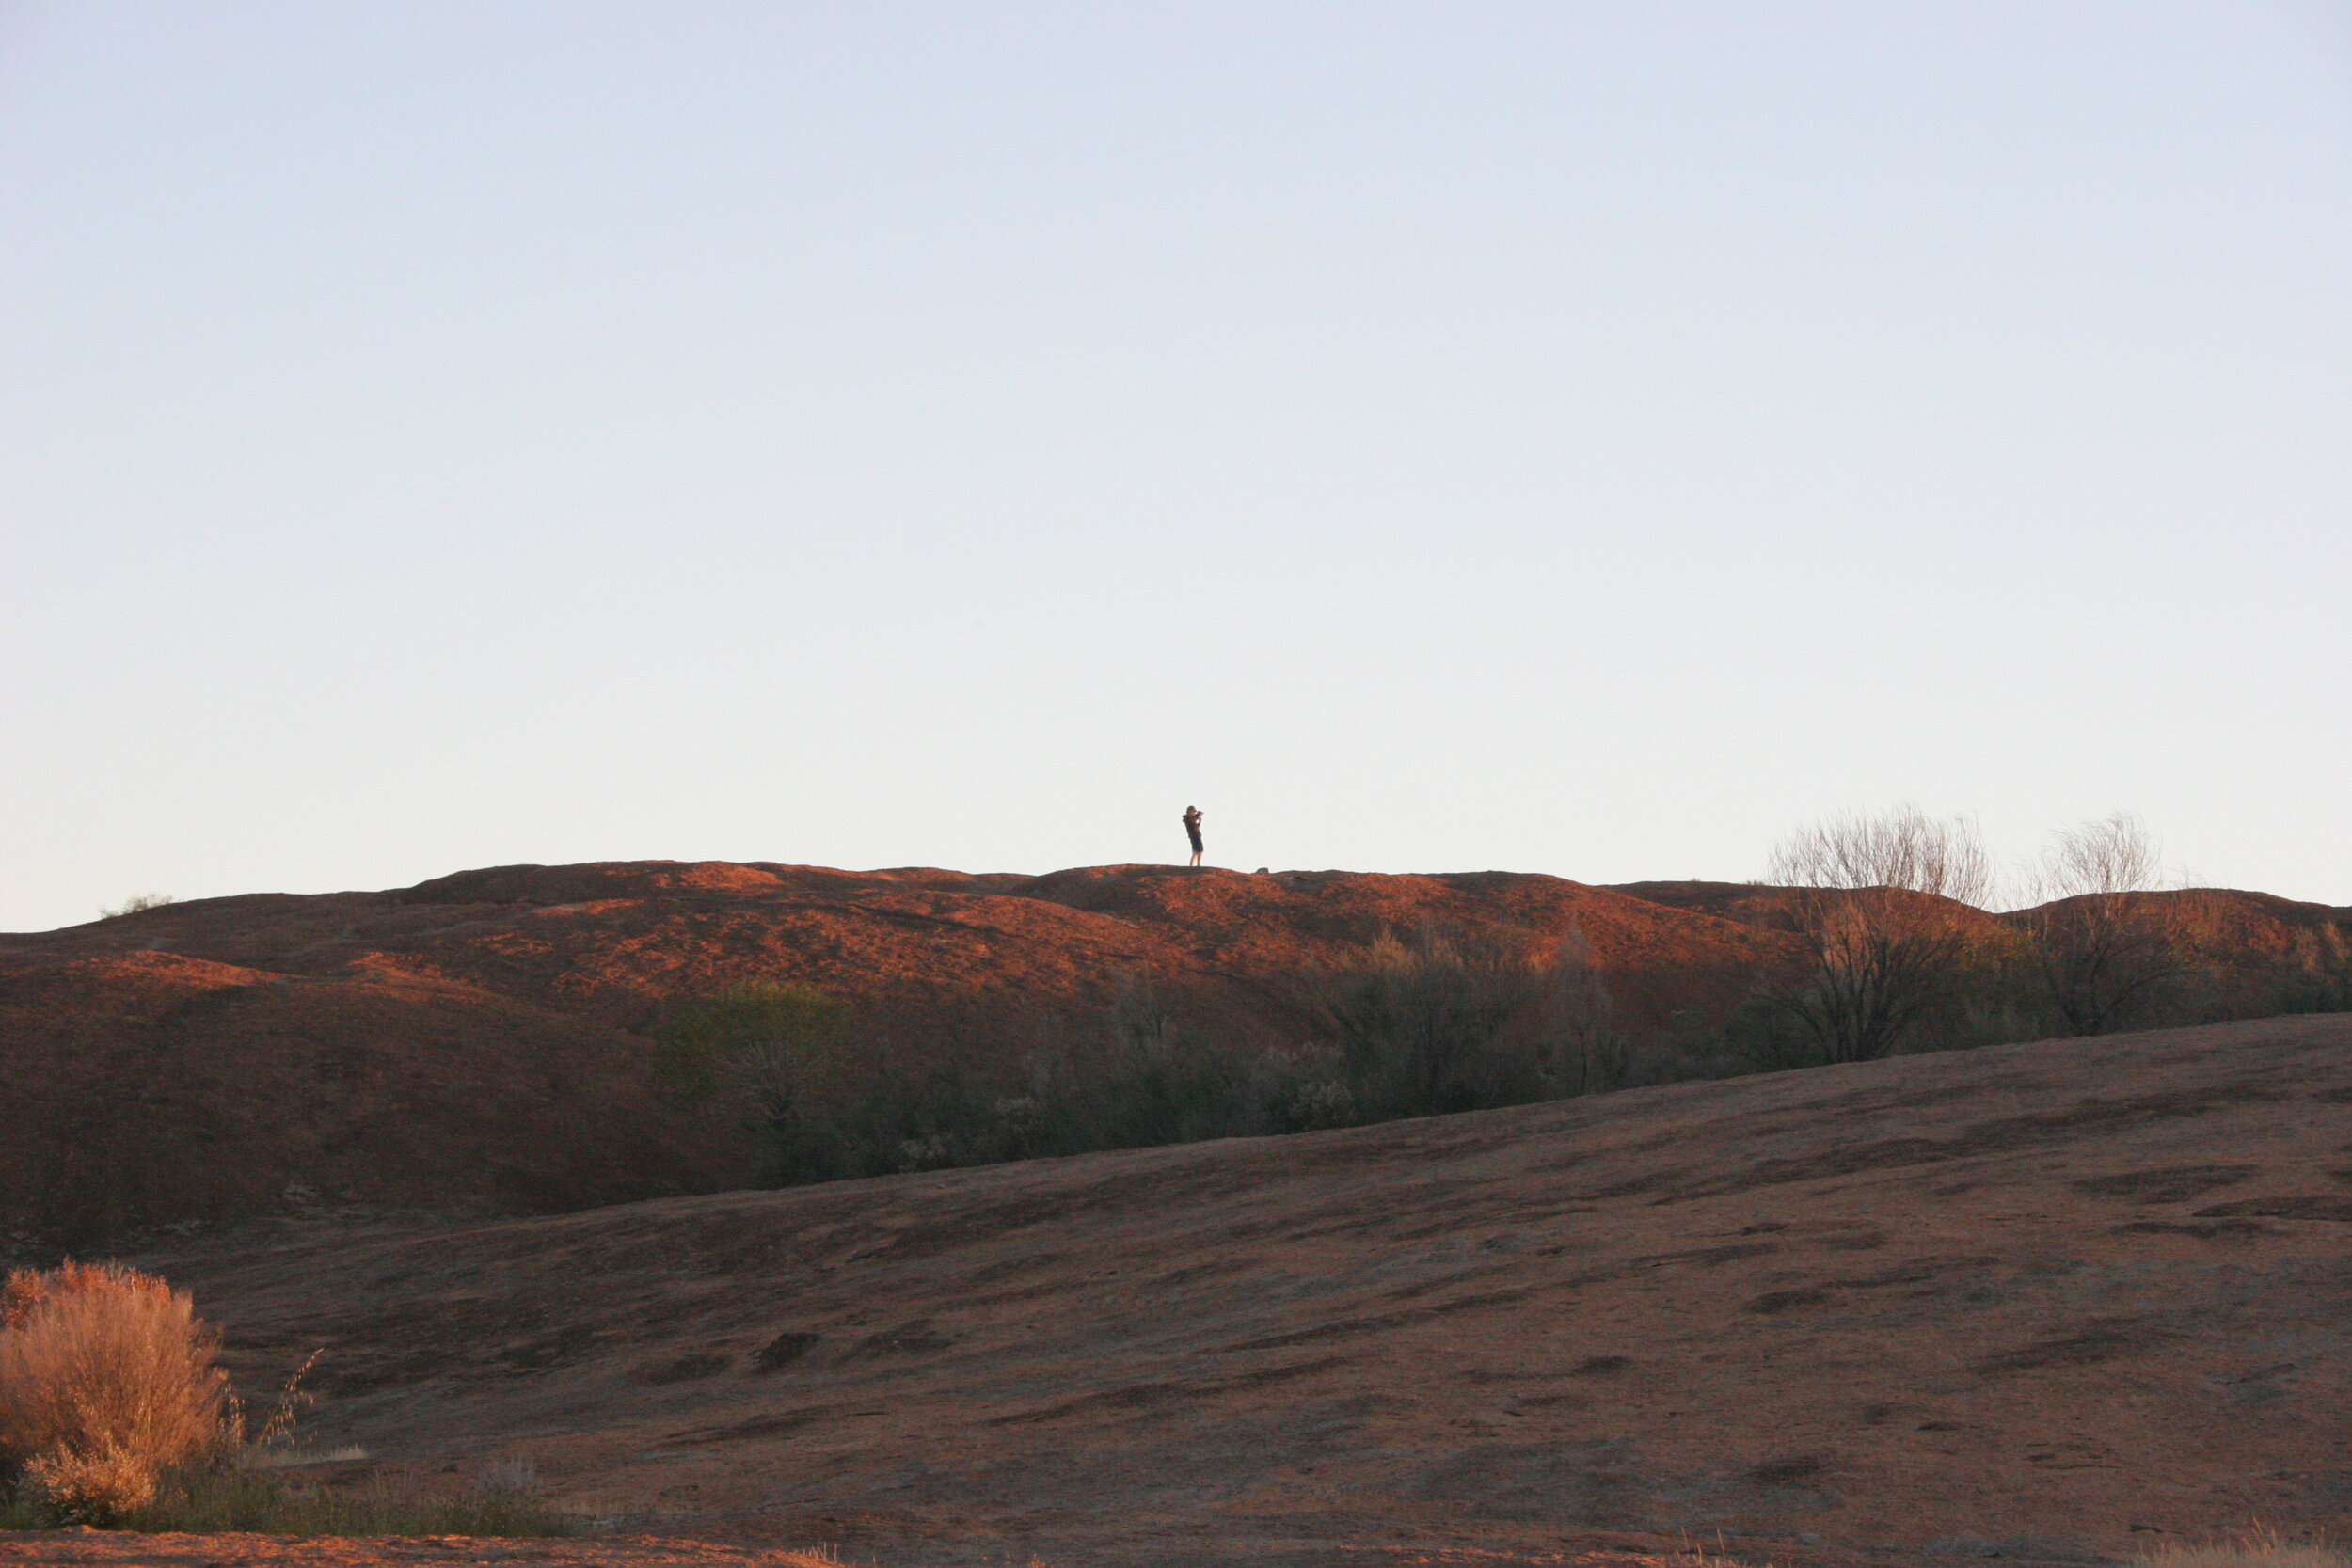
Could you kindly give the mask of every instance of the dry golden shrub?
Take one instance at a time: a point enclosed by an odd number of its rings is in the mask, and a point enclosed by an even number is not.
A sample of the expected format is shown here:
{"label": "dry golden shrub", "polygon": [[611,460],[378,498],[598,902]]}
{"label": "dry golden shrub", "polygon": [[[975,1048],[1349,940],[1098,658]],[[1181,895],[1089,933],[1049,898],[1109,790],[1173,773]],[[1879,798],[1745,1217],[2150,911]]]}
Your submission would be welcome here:
{"label": "dry golden shrub", "polygon": [[37,1497],[64,1522],[106,1523],[152,1498],[159,1474],[221,1439],[227,1378],[215,1365],[218,1337],[195,1316],[190,1297],[159,1278],[119,1264],[68,1265],[52,1272],[14,1271],[0,1289],[0,1460],[18,1465]]}
{"label": "dry golden shrub", "polygon": [[33,1457],[24,1468],[34,1497],[56,1524],[110,1526],[152,1501],[159,1487],[156,1468],[119,1447],[103,1443],[93,1450],[63,1449]]}

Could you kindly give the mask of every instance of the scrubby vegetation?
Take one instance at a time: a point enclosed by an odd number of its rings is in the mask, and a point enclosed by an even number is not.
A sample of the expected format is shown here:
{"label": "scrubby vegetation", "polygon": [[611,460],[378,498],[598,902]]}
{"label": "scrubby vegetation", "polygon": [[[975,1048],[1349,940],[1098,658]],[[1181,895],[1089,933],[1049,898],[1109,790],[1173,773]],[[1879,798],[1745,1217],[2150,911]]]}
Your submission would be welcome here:
{"label": "scrubby vegetation", "polygon": [[117,919],[170,905],[177,901],[173,895],[155,893],[146,893],[130,896],[118,906],[101,908],[99,912],[102,919]]}
{"label": "scrubby vegetation", "polygon": [[36,1529],[82,1525],[146,1531],[250,1530],[296,1534],[419,1534],[540,1535],[575,1533],[577,1522],[538,1503],[526,1484],[487,1484],[465,1493],[432,1494],[377,1484],[356,1494],[292,1483],[260,1465],[266,1453],[292,1436],[299,1378],[290,1381],[275,1413],[252,1433],[215,1361],[218,1337],[195,1315],[190,1296],[159,1278],[121,1265],[67,1263],[53,1271],[14,1270],[0,1288],[0,1528]]}
{"label": "scrubby vegetation", "polygon": [[2352,1559],[2322,1541],[2296,1541],[2272,1528],[2256,1528],[2235,1537],[2212,1542],[2169,1544],[2133,1556],[2130,1560],[2139,1568],[2352,1568]]}
{"label": "scrubby vegetation", "polygon": [[17,1489],[58,1522],[110,1525],[155,1500],[161,1476],[222,1440],[228,1380],[214,1365],[217,1338],[196,1319],[189,1296],[152,1276],[119,1265],[68,1265],[52,1272],[15,1271],[0,1290],[0,1461],[15,1471]]}
{"label": "scrubby vegetation", "polygon": [[2265,948],[2233,927],[2230,896],[2207,890],[2161,890],[2158,848],[2144,826],[2126,813],[2056,832],[2026,880],[2037,905],[2003,918],[1982,912],[1994,888],[1994,863],[1964,818],[1938,821],[1907,808],[1875,817],[1849,816],[1799,831],[1773,856],[1772,881],[1787,897],[1781,926],[1798,937],[1804,958],[1757,975],[1749,1000],[1726,1029],[1726,1043],[1758,1067],[1784,1068],[1873,1059],[1889,1054],[2352,1006],[2352,973],[2344,927],[2331,921],[2298,932],[2287,949]]}
{"label": "scrubby vegetation", "polygon": [[845,1006],[803,984],[745,983],[680,1008],[658,1035],[658,1070],[669,1095],[689,1104],[726,1100],[745,1109],[762,1137],[769,1180],[785,1184],[1222,1137],[1288,1132],[1551,1099],[1625,1084],[1634,1069],[1632,1044],[1611,1026],[1608,993],[1580,936],[1571,932],[1544,956],[1436,927],[1380,937],[1354,961],[1301,979],[1289,1007],[1312,1022],[1313,1038],[1295,1046],[1240,1050],[1187,1022],[1141,978],[1121,976],[1097,1034],[1046,1041],[1011,1068],[993,1070],[956,1052],[922,1057],[863,1035]]}
{"label": "scrubby vegetation", "polygon": [[1748,1053],[1764,1066],[1795,1066],[1872,1060],[1891,1053],[1960,991],[1979,942],[1967,916],[1992,885],[1992,860],[1967,824],[1940,822],[1908,808],[1880,817],[1850,816],[1804,828],[1783,842],[1772,857],[1771,882],[1788,891],[1785,927],[1800,944],[1801,958],[1760,974],[1743,1019]]}
{"label": "scrubby vegetation", "polygon": [[767,1182],[789,1184],[1221,1137],[1282,1133],[1533,1102],[1675,1080],[1872,1060],[1891,1054],[2352,1006],[2352,942],[2333,923],[2300,931],[2287,950],[2245,942],[2216,895],[2158,891],[2155,846],[2136,819],[2120,815],[2057,834],[2030,879],[2043,902],[2012,917],[1988,915],[1996,865],[1969,823],[1905,809],[1829,819],[1788,835],[1745,917],[1783,934],[1782,958],[1757,966],[1737,1008],[1636,1033],[1620,1026],[1607,974],[1575,927],[1534,941],[1435,927],[1382,933],[1345,961],[1299,975],[1267,1010],[1289,1022],[1289,1044],[1241,1046],[1136,975],[1119,976],[1098,1020],[1040,1032],[1019,1053],[870,1031],[839,1001],[806,984],[754,981],[676,1007],[657,1032],[659,1075],[674,1101],[734,1105],[759,1132]]}
{"label": "scrubby vegetation", "polygon": [[[455,1535],[499,1537],[557,1537],[581,1534],[586,1524],[577,1516],[550,1508],[531,1494],[491,1486],[437,1492],[378,1481],[342,1490],[290,1482],[278,1476],[231,1466],[197,1469],[173,1477],[151,1502],[114,1517],[111,1527],[141,1533],[232,1531],[301,1536]],[[14,1497],[0,1489],[0,1529],[56,1528],[62,1520],[36,1496],[20,1488]]]}

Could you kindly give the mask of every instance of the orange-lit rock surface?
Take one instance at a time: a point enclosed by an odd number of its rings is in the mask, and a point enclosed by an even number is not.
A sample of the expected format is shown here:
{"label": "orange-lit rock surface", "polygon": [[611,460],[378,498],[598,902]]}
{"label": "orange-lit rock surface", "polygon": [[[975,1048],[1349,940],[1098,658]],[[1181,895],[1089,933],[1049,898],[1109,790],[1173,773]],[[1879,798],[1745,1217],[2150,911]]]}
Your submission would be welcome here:
{"label": "orange-lit rock surface", "polygon": [[[1389,930],[1437,925],[1542,947],[1575,927],[1608,977],[1620,1023],[1639,1034],[1719,1022],[1790,940],[1785,891],[1744,884],[1658,881],[1604,889],[1533,874],[1394,875],[1110,866],[1028,877],[918,869],[859,873],[767,863],[660,862],[473,870],[393,892],[197,900],[50,933],[0,937],[0,1248],[92,1244],[171,1227],[330,1212],[543,1212],[739,1185],[754,1161],[730,1116],[666,1111],[649,1091],[646,1032],[671,1005],[750,977],[809,980],[856,1003],[869,1035],[903,1055],[1004,1056],[1103,1038],[1102,1010],[1126,983],[1147,981],[1194,1036],[1250,1045],[1296,1043],[1312,1031],[1295,1006],[1299,977]],[[2280,958],[2351,912],[2249,893],[2143,895],[2190,905],[2216,948],[2258,962]]]}
{"label": "orange-lit rock surface", "polygon": [[786,1191],[672,1198],[567,1215],[404,1229],[315,1224],[274,1237],[195,1243],[138,1259],[192,1287],[251,1389],[322,1346],[309,1442],[365,1447],[373,1465],[433,1476],[525,1458],[565,1502],[635,1530],[787,1545],[836,1541],[854,1560],[1149,1564],[1561,1561],[1610,1531],[1682,1532],[1772,1560],[2084,1560],[2265,1522],[2292,1532],[2352,1524],[2352,1016],[2313,1016],[1907,1058],[1279,1139],[1199,1145]]}
{"label": "orange-lit rock surface", "polygon": [[1544,942],[1577,926],[1607,970],[1625,1022],[1653,1026],[1681,1008],[1717,1016],[1786,937],[1756,927],[1552,878],[1495,873],[1439,877],[1097,867],[1032,878],[922,870],[856,873],[768,864],[649,863],[477,870],[389,893],[244,896],[181,904],[52,933],[0,937],[0,1234],[77,1245],[164,1226],[343,1209],[546,1212],[739,1184],[751,1160],[728,1117],[665,1113],[648,1090],[645,1030],[666,1004],[753,976],[811,981],[855,1002],[875,1032],[920,1051],[1017,1054],[1045,1038],[1100,1037],[1100,1011],[1127,976],[1150,980],[1199,1030],[1245,1042],[1295,1042],[1286,999],[1300,972],[1380,934],[1436,922]]}

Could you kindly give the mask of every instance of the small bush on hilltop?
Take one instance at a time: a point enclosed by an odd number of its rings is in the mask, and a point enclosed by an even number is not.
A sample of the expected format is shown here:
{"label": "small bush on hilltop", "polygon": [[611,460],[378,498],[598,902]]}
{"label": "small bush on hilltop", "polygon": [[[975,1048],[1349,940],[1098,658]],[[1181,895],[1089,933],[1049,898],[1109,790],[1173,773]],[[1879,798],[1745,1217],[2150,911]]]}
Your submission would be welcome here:
{"label": "small bush on hilltop", "polygon": [[167,906],[176,902],[175,896],[167,894],[148,893],[129,896],[122,904],[113,907],[102,907],[99,911],[102,919],[116,919]]}
{"label": "small bush on hilltop", "polygon": [[19,1473],[21,1488],[59,1523],[110,1525],[154,1499],[162,1474],[222,1440],[227,1380],[214,1364],[218,1337],[195,1318],[190,1297],[158,1278],[118,1264],[67,1265],[54,1272],[13,1271],[0,1291],[0,1460]]}

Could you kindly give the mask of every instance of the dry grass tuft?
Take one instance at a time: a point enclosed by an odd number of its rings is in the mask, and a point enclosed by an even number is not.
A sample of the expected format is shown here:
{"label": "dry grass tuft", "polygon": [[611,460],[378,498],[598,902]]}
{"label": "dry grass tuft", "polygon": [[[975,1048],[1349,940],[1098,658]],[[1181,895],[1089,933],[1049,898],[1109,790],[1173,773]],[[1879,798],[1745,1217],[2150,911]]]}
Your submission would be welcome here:
{"label": "dry grass tuft", "polygon": [[1669,1568],[1773,1568],[1773,1564],[1767,1562],[1759,1565],[1752,1561],[1733,1557],[1720,1530],[1710,1551],[1705,1544],[1693,1541],[1687,1533],[1682,1536],[1680,1546],[1667,1560]]}
{"label": "dry grass tuft", "polygon": [[[163,1480],[153,1499],[113,1519],[115,1528],[136,1532],[193,1533],[243,1532],[305,1537],[396,1536],[558,1537],[586,1533],[590,1521],[518,1493],[474,1490],[432,1491],[380,1479],[344,1489],[292,1483],[278,1475],[228,1465],[192,1467]],[[59,1523],[56,1511],[21,1492],[12,1498],[0,1489],[0,1530],[48,1530]]]}
{"label": "dry grass tuft", "polygon": [[52,1272],[13,1271],[0,1289],[0,1461],[17,1468],[35,1500],[60,1523],[109,1525],[153,1500],[162,1473],[222,1440],[227,1381],[214,1363],[218,1337],[195,1317],[190,1297],[155,1277],[118,1264],[69,1264]]}
{"label": "dry grass tuft", "polygon": [[265,1472],[301,1463],[360,1457],[354,1449],[305,1454],[292,1447],[309,1361],[288,1380],[275,1411],[251,1437],[215,1362],[218,1337],[196,1317],[188,1294],[124,1265],[68,1265],[52,1272],[15,1271],[0,1286],[0,1529],[87,1525],[146,1531],[249,1531],[298,1535],[564,1535],[580,1533],[584,1521],[538,1501],[536,1477],[524,1460],[494,1464],[472,1490],[432,1492],[378,1481],[356,1490],[294,1484]]}
{"label": "dry grass tuft", "polygon": [[2258,1526],[2233,1538],[2211,1543],[2185,1543],[2163,1545],[2133,1556],[2130,1560],[2141,1568],[2352,1568],[2352,1559],[2320,1540],[2297,1542],[2274,1529]]}
{"label": "dry grass tuft", "polygon": [[110,1526],[152,1501],[158,1489],[158,1470],[123,1448],[103,1441],[92,1449],[66,1449],[35,1456],[24,1464],[24,1474],[35,1502],[52,1520],[62,1525]]}

